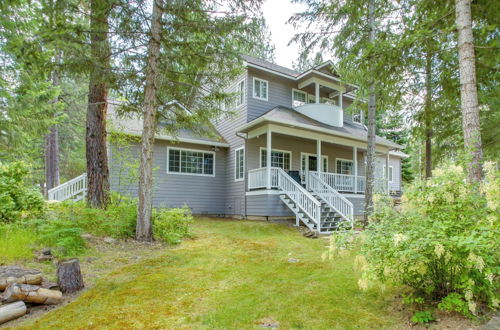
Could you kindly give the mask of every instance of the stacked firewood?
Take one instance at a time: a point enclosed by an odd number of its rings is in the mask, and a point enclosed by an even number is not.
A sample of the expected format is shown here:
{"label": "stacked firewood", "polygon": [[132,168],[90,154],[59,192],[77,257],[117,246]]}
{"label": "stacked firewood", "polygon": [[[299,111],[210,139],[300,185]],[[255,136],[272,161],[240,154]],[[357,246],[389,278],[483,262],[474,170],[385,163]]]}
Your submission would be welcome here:
{"label": "stacked firewood", "polygon": [[0,324],[4,323],[22,316],[26,314],[30,306],[38,305],[42,304],[47,305],[60,304],[63,300],[63,293],[70,293],[78,291],[84,287],[83,280],[81,275],[79,263],[77,258],[58,262],[58,268],[57,272],[58,284],[52,283],[43,278],[43,274],[39,271],[34,269],[26,269],[15,266],[0,267],[0,292],[3,291],[0,295]]}

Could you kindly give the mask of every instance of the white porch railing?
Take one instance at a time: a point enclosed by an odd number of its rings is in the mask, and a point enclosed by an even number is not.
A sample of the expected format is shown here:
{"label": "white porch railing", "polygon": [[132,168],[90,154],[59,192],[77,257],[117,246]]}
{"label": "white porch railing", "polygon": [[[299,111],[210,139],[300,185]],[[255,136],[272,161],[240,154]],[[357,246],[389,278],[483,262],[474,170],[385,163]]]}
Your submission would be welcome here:
{"label": "white porch railing", "polygon": [[[252,189],[267,188],[267,167],[255,169],[248,171],[248,189]],[[278,188],[278,172],[279,168],[271,168],[271,188]]]}
{"label": "white porch railing", "polygon": [[48,200],[62,201],[73,198],[76,201],[81,200],[85,197],[87,190],[87,174],[85,173],[49,190],[48,191]]}
{"label": "white porch railing", "polygon": [[[364,193],[366,185],[366,178],[363,176],[357,176],[326,172],[321,172],[320,177],[323,181],[336,190],[343,192],[360,193]],[[387,180],[382,178],[375,178],[375,182],[374,186],[375,192],[382,193],[388,193],[387,186]]]}
{"label": "white porch railing", "polygon": [[354,223],[354,217],[353,204],[325,182],[319,177],[317,173],[310,171],[308,179],[309,189],[315,193],[323,200],[334,210],[341,216],[345,219],[350,222],[352,227]]}
{"label": "white porch railing", "polygon": [[319,232],[321,230],[321,203],[310,193],[291,177],[281,168],[273,168],[277,174],[277,187],[287,195],[309,218],[316,223]]}

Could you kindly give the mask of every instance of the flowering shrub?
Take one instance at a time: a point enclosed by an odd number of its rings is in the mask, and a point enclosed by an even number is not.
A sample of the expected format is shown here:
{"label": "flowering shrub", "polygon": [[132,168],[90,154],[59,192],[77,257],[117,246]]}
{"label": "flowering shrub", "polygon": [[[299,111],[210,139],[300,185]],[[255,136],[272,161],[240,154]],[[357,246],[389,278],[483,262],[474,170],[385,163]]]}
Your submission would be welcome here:
{"label": "flowering shrub", "polygon": [[383,199],[376,200],[375,211],[363,242],[363,259],[366,263],[360,284],[365,288],[374,280],[395,282],[412,288],[415,295],[424,298],[426,302],[440,302],[439,308],[471,316],[479,312],[479,304],[484,304],[494,308],[498,306],[499,238],[498,221],[498,213],[500,198],[500,177],[492,164],[486,164],[486,177],[479,190],[475,189],[465,182],[466,176],[462,167],[454,165],[448,165],[434,170],[433,177],[425,181],[419,181],[410,186],[403,198],[401,211],[396,211]]}

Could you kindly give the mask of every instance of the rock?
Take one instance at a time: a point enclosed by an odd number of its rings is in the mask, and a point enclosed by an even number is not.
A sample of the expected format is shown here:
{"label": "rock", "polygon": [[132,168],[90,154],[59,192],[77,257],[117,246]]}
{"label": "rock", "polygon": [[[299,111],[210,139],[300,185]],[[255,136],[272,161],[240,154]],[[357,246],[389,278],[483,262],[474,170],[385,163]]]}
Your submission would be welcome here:
{"label": "rock", "polygon": [[488,322],[479,328],[479,329],[484,330],[493,330],[500,329],[500,314],[498,311],[497,314],[491,318]]}
{"label": "rock", "polygon": [[275,320],[268,318],[261,320],[259,323],[262,328],[271,328],[275,329],[279,328],[279,322]]}
{"label": "rock", "polygon": [[293,258],[289,258],[288,261],[290,263],[296,263],[300,261],[299,259]]}
{"label": "rock", "polygon": [[38,255],[36,258],[36,260],[40,262],[49,261],[53,260],[54,257],[52,255],[48,255],[42,254],[43,255]]}
{"label": "rock", "polygon": [[105,239],[104,237],[104,242],[109,243],[107,244],[112,244],[116,242],[116,239],[110,237],[106,237]]}
{"label": "rock", "polygon": [[26,269],[16,266],[0,266],[0,290],[5,290],[8,285],[13,283],[26,284],[32,284],[36,285],[42,283],[42,274],[39,270],[33,269]]}
{"label": "rock", "polygon": [[50,248],[45,248],[41,250],[41,253],[44,255],[52,255],[52,249]]}
{"label": "rock", "polygon": [[83,238],[89,240],[93,238],[93,235],[92,235],[88,233],[85,233],[80,236]]}

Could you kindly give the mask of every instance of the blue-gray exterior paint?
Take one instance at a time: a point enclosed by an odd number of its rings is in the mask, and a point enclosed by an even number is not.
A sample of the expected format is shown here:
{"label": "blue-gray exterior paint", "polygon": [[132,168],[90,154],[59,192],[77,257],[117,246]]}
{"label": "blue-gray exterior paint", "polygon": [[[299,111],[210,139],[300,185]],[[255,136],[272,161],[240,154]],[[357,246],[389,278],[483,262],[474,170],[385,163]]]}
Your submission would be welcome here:
{"label": "blue-gray exterior paint", "polygon": [[[153,161],[154,165],[153,182],[153,206],[158,207],[181,207],[186,204],[191,208],[194,214],[225,214],[226,179],[226,168],[227,152],[226,148],[220,148],[215,153],[215,176],[208,176],[167,173],[167,147],[194,149],[206,151],[213,151],[210,146],[182,143],[171,143],[157,140],[154,145],[154,152]],[[111,167],[110,172],[110,184],[112,190],[133,197],[137,197],[137,180],[127,180],[127,166],[119,160],[124,158],[125,153],[130,154],[128,162],[138,160],[138,151],[139,145],[135,144],[128,148],[118,148],[115,144],[110,144]]]}

